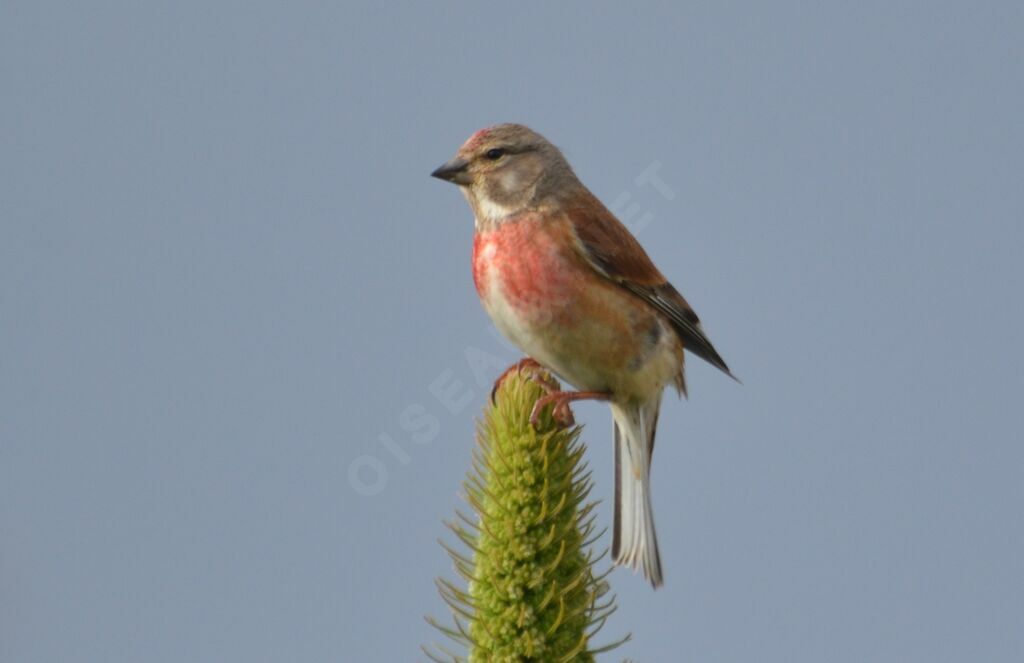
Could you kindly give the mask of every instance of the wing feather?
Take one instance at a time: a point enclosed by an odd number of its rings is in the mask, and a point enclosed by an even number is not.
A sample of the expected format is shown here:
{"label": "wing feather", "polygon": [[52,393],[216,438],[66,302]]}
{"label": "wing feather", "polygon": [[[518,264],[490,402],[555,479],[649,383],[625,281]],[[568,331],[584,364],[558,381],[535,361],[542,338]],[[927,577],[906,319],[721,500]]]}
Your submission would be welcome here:
{"label": "wing feather", "polygon": [[596,271],[639,297],[667,317],[682,341],[685,348],[736,379],[706,335],[694,310],[658,270],[637,240],[599,200],[591,194],[568,212],[582,256]]}

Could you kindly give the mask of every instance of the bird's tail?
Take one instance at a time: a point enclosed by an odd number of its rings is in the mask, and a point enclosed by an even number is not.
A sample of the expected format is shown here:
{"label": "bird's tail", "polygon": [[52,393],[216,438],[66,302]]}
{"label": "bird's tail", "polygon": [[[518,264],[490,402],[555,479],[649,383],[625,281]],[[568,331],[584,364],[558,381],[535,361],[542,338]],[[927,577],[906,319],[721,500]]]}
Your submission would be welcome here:
{"label": "bird's tail", "polygon": [[642,572],[656,589],[662,584],[662,572],[650,499],[650,465],[660,404],[660,393],[656,398],[640,403],[611,403],[614,426],[616,478],[615,506],[612,551],[614,562]]}

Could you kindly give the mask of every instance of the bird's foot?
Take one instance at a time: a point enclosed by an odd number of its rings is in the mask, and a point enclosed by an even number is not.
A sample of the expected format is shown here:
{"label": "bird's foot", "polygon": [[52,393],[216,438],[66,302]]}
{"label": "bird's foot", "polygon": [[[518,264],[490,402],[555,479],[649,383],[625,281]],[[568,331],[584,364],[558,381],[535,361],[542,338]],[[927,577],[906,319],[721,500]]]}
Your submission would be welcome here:
{"label": "bird's foot", "polygon": [[518,375],[526,372],[527,376],[541,387],[548,394],[558,392],[559,388],[557,383],[549,376],[544,368],[534,359],[526,357],[507,368],[496,380],[492,388],[490,396],[492,404],[495,403],[496,395],[499,388],[504,381],[510,375],[514,373]]}
{"label": "bird's foot", "polygon": [[574,426],[575,422],[570,406],[572,402],[582,400],[598,400],[605,401],[610,400],[612,396],[611,392],[591,391],[581,391],[571,392],[555,391],[539,398],[535,403],[530,416],[530,423],[535,429],[539,428],[541,414],[546,406],[553,404],[552,417],[557,425],[563,428]]}

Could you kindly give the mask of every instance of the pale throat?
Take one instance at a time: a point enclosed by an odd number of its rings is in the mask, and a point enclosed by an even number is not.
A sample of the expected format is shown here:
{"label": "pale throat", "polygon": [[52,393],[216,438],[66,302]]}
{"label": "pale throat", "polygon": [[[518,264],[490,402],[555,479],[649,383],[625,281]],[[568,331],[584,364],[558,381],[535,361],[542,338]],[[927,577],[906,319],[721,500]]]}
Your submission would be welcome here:
{"label": "pale throat", "polygon": [[493,226],[518,215],[529,208],[534,199],[537,181],[537,173],[518,167],[505,167],[465,191],[467,197],[474,210],[478,228],[482,226]]}
{"label": "pale throat", "polygon": [[475,220],[477,228],[494,226],[515,216],[527,207],[521,203],[509,203],[496,201],[484,192],[474,191],[467,187],[461,187],[463,193],[474,212]]}

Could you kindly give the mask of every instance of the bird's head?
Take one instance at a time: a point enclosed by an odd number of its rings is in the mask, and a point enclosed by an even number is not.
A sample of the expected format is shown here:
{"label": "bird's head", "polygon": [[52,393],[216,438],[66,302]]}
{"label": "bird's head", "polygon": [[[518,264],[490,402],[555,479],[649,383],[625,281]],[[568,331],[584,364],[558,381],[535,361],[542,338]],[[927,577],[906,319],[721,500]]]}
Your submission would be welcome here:
{"label": "bird's head", "polygon": [[542,136],[525,126],[516,124],[500,124],[475,132],[458,150],[455,157],[435,170],[430,175],[459,185],[476,213],[478,221],[496,221],[541,204],[550,197],[568,194],[579,183],[560,151]]}

